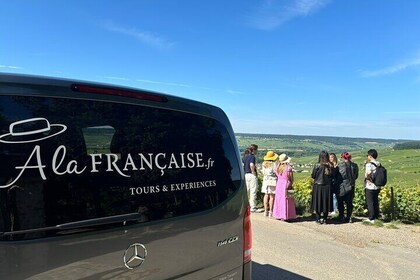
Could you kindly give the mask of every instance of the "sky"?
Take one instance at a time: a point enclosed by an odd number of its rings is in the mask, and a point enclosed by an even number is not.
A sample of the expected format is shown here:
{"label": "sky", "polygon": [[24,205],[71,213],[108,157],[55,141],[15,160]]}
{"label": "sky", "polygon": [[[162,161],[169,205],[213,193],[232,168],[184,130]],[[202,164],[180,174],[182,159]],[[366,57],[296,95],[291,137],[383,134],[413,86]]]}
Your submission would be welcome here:
{"label": "sky", "polygon": [[84,80],[151,90],[200,101],[220,107],[226,112],[236,133],[249,133],[407,139],[420,140],[420,1],[412,0],[398,1],[366,0],[186,0],[182,1],[170,0],[82,1],[38,0],[4,1],[0,1],[0,72],[39,75]]}

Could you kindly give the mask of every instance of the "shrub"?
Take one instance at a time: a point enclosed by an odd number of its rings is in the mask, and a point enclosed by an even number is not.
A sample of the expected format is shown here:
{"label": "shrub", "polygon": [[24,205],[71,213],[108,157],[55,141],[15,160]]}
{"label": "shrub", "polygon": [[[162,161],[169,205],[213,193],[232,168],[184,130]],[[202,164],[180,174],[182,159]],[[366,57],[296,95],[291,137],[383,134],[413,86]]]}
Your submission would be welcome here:
{"label": "shrub", "polygon": [[311,197],[312,191],[313,179],[309,177],[306,178],[302,180],[299,180],[295,181],[293,185],[294,190],[294,194],[296,205],[296,209],[298,214],[302,215],[306,212],[310,212]]}
{"label": "shrub", "polygon": [[[394,191],[394,213],[396,218],[401,220],[405,220],[415,222],[420,222],[420,185],[418,184],[415,186],[406,186],[396,185],[392,186]],[[381,206],[381,211],[387,218],[391,217],[392,210],[391,205],[391,186],[387,186],[380,192]]]}
{"label": "shrub", "polygon": [[[392,210],[396,219],[418,222],[420,221],[420,184],[415,186],[389,185],[386,186],[380,191],[379,196],[380,212],[386,220],[391,220],[392,216]],[[360,186],[353,203],[355,207],[354,213],[357,215],[367,215],[367,208],[365,200],[364,190],[363,186]],[[394,196],[394,210],[392,209],[391,194],[391,187],[393,188]]]}
{"label": "shrub", "polygon": [[[391,220],[392,216],[392,212],[391,193],[391,188],[390,186],[386,186],[384,187],[383,187],[379,194],[380,211],[386,220]],[[394,214],[395,212],[395,206],[394,208]]]}
{"label": "shrub", "polygon": [[[414,186],[390,185],[383,188],[379,194],[380,208],[380,212],[384,217],[385,219],[390,220],[392,216],[391,187],[393,188],[394,194],[394,214],[397,219],[409,221],[417,223],[420,222],[420,183]],[[295,181],[294,185],[296,206],[298,214],[310,211],[311,196],[313,180],[309,177]],[[365,197],[364,185],[356,185],[355,196],[353,202],[354,207],[353,211],[354,215],[361,216],[367,216],[368,212]]]}
{"label": "shrub", "polygon": [[[380,212],[387,221],[392,219],[391,187],[393,188],[394,196],[394,216],[398,219],[417,223],[420,222],[420,185],[418,182],[416,185],[408,186],[403,183],[399,184],[391,184],[384,187],[379,194],[380,208]],[[297,213],[301,215],[306,212],[310,212],[310,208],[313,180],[310,176],[305,178],[295,181],[293,186],[295,191],[294,195],[296,204]],[[365,197],[364,185],[360,184],[356,184],[355,196],[353,202],[354,207],[353,212],[355,216],[367,216],[368,212]],[[258,189],[257,200],[259,205],[262,205],[263,194],[261,192],[261,188]],[[260,174],[259,179],[259,186],[262,186],[262,177]]]}
{"label": "shrub", "polygon": [[367,207],[365,196],[364,186],[362,185],[356,185],[355,192],[355,196],[353,200],[353,204],[354,208],[353,209],[353,214],[355,215],[362,216],[366,216],[368,212]]}

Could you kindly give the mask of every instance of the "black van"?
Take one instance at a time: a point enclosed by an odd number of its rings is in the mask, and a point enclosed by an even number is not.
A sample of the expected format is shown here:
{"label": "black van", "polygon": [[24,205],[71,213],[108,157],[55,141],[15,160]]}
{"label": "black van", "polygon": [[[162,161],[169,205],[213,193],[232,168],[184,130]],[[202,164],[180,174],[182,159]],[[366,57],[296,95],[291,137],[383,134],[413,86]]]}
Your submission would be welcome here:
{"label": "black van", "polygon": [[222,110],[213,106],[172,96],[142,90],[78,81],[0,73],[0,279],[251,279],[251,233],[250,214],[239,153],[231,125]]}

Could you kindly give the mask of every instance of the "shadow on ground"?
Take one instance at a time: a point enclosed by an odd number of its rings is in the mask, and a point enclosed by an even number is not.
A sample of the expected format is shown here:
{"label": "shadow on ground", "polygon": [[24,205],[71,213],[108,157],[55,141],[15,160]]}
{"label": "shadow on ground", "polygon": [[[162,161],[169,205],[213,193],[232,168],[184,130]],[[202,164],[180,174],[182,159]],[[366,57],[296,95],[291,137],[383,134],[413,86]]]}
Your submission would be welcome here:
{"label": "shadow on ground", "polygon": [[[295,223],[304,222],[311,222],[315,223],[315,215],[312,215],[308,216],[299,216],[295,219],[289,222]],[[327,222],[329,224],[343,224],[344,222],[340,219],[337,217],[333,217],[329,216]],[[362,222],[362,218],[356,217],[352,217],[352,223],[355,223]]]}
{"label": "shadow on ground", "polygon": [[252,262],[252,279],[255,280],[261,280],[282,279],[298,280],[311,279],[294,273],[274,266],[269,264],[264,264],[264,265],[254,262]]}

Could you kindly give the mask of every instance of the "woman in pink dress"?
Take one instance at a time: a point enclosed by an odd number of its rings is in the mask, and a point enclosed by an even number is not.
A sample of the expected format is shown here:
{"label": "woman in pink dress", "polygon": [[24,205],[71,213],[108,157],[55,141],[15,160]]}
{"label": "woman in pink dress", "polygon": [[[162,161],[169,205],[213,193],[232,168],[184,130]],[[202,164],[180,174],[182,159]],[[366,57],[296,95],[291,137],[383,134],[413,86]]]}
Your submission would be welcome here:
{"label": "woman in pink dress", "polygon": [[288,221],[296,218],[296,213],[295,202],[293,197],[287,195],[287,189],[291,188],[293,181],[293,175],[292,168],[288,164],[291,159],[285,154],[281,154],[279,157],[279,162],[278,166],[276,170],[276,174],[278,178],[276,187],[274,204],[273,211],[273,217],[280,220]]}

